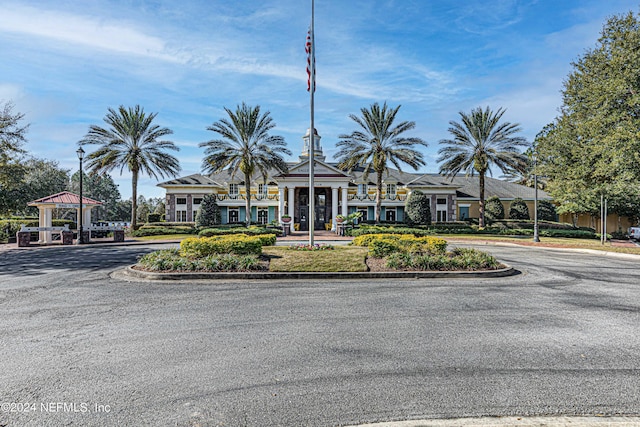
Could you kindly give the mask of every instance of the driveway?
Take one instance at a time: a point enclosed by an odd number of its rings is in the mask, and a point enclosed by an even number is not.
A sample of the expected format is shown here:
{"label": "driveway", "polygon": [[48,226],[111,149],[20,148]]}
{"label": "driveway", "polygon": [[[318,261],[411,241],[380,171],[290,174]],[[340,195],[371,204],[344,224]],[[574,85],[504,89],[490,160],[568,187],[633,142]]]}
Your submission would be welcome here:
{"label": "driveway", "polygon": [[517,276],[495,279],[363,281],[248,281],[179,283],[127,282],[110,278],[109,272],[131,263],[154,246],[45,248],[4,252],[0,260],[0,403],[0,425],[332,426],[405,419],[545,415],[640,415],[640,272],[638,258],[620,258],[558,250],[494,246],[481,247],[523,272]]}

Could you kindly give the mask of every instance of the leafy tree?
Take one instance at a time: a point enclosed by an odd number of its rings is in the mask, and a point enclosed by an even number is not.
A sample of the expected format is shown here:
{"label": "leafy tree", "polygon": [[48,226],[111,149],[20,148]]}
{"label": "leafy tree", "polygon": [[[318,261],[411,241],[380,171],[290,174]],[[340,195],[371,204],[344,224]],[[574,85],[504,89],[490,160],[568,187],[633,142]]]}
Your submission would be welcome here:
{"label": "leafy tree", "polygon": [[348,134],[339,135],[340,141],[336,144],[339,149],[335,156],[338,161],[338,167],[346,169],[350,172],[359,167],[363,167],[363,176],[366,181],[371,172],[376,172],[376,207],[375,218],[376,224],[380,222],[382,201],[383,173],[389,173],[390,164],[401,170],[401,163],[407,164],[415,170],[426,164],[422,153],[414,149],[415,146],[427,146],[426,142],[419,138],[402,136],[404,133],[415,128],[415,121],[404,121],[394,126],[395,121],[400,105],[394,108],[389,108],[385,102],[381,108],[376,102],[369,109],[361,108],[362,118],[352,114],[348,116],[361,127],[360,129]]}
{"label": "leafy tree", "polygon": [[572,213],[575,217],[580,213],[599,213],[601,194],[606,197],[614,213],[637,215],[638,209],[629,209],[628,200],[635,200],[640,192],[640,139],[636,136],[640,125],[640,69],[634,65],[640,62],[640,21],[637,15],[630,13],[609,18],[603,28],[597,44],[572,64],[573,70],[564,82],[563,101],[559,116],[538,135],[537,142],[541,168],[549,179],[548,191],[559,204],[558,213]]}
{"label": "leafy tree", "polygon": [[146,222],[149,214],[152,210],[150,204],[143,195],[139,195],[137,201],[137,211],[136,209],[137,216],[137,220],[141,222]]}
{"label": "leafy tree", "polygon": [[166,214],[166,207],[165,202],[163,199],[159,199],[159,200],[155,207],[153,211],[153,213],[163,216]]}
{"label": "leafy tree", "polygon": [[69,171],[65,169],[61,169],[57,161],[52,161],[30,157],[20,159],[20,168],[15,170],[15,174],[11,182],[0,190],[0,213],[4,215],[12,214],[19,214],[28,215],[37,214],[37,209],[33,207],[28,207],[27,203],[34,200],[63,191],[67,188],[69,177]]}
{"label": "leafy tree", "polygon": [[221,224],[221,212],[219,207],[217,203],[215,195],[207,194],[203,198],[199,208],[196,215],[195,222],[197,227],[201,228]]}
{"label": "leafy tree", "polygon": [[529,214],[528,207],[524,200],[520,198],[516,198],[510,203],[509,214],[509,218],[516,220],[530,220]]}
{"label": "leafy tree", "polygon": [[116,203],[114,211],[112,220],[117,221],[126,221],[130,220],[130,217],[132,209],[132,199],[126,200],[121,200]]}
{"label": "leafy tree", "polygon": [[429,197],[419,190],[412,191],[407,200],[405,206],[405,211],[406,221],[411,225],[431,225],[432,220],[430,207],[431,201]]}
{"label": "leafy tree", "polygon": [[486,200],[485,207],[485,218],[490,221],[501,220],[505,218],[504,207],[500,199],[496,196],[491,196]]}
{"label": "leafy tree", "polygon": [[117,111],[110,107],[104,120],[108,128],[91,125],[87,134],[79,143],[80,145],[91,144],[99,146],[97,150],[88,155],[88,166],[93,173],[106,173],[119,168],[121,173],[125,168],[132,173],[132,198],[131,225],[133,229],[137,229],[137,185],[140,174],[146,174],[154,178],[169,176],[176,176],[180,169],[178,158],[166,152],[180,150],[173,142],[161,139],[173,133],[170,129],[153,124],[157,113],[146,114],[138,104],[132,108],[119,107]]}
{"label": "leafy tree", "polygon": [[462,123],[451,121],[449,131],[453,135],[453,139],[444,139],[439,142],[445,146],[438,151],[440,156],[437,162],[444,162],[440,167],[440,173],[452,177],[464,170],[467,175],[479,174],[480,212],[479,225],[484,228],[485,222],[485,178],[487,173],[491,174],[491,166],[495,165],[505,174],[515,171],[520,171],[526,168],[526,156],[519,152],[517,148],[529,145],[524,137],[516,136],[521,130],[518,124],[504,123],[499,123],[506,110],[498,109],[495,113],[488,107],[484,110],[479,107],[472,110],[470,114],[459,112]]}
{"label": "leafy tree", "polygon": [[[114,220],[117,210],[116,206],[121,197],[118,187],[109,174],[87,174],[83,173],[83,196],[99,201],[103,202],[103,205],[96,207],[92,209],[92,221],[105,220]],[[72,175],[69,191],[79,194],[79,171]]]}
{"label": "leafy tree", "polygon": [[250,195],[251,181],[254,174],[260,173],[266,182],[270,168],[285,174],[289,169],[282,155],[291,155],[282,136],[271,136],[268,132],[276,126],[268,111],[261,115],[260,106],[252,107],[248,106],[243,102],[241,106],[237,106],[236,111],[225,108],[228,118],[219,120],[206,129],[217,133],[221,138],[201,143],[200,147],[206,148],[202,169],[208,173],[216,173],[228,168],[233,178],[239,171],[244,177],[246,208],[246,223],[249,227],[251,220],[251,199]]}
{"label": "leafy tree", "polygon": [[26,170],[21,161],[21,156],[26,152],[22,149],[22,145],[26,142],[26,135],[29,125],[20,125],[25,115],[13,112],[14,105],[10,102],[0,103],[0,213],[6,214],[16,208],[15,192],[19,190],[18,185],[24,177]]}
{"label": "leafy tree", "polygon": [[551,201],[543,199],[538,201],[538,205],[537,210],[539,220],[548,221],[557,221],[557,214],[555,205]]}
{"label": "leafy tree", "polygon": [[14,104],[10,102],[4,102],[0,108],[0,160],[6,160],[11,156],[17,154],[24,154],[25,152],[21,147],[26,141],[25,135],[28,129],[29,125],[21,125],[20,122],[24,118],[24,114],[20,113],[13,113]]}

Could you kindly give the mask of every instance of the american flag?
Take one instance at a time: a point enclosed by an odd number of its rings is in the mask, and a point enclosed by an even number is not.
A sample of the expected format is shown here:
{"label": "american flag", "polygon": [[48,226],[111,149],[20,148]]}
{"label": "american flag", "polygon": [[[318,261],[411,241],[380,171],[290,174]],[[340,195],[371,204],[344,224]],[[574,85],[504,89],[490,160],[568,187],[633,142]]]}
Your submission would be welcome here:
{"label": "american flag", "polygon": [[313,89],[315,93],[315,55],[312,36],[310,27],[306,39],[305,50],[307,54],[307,62],[306,71],[308,76],[307,83],[307,91],[310,91],[312,83],[311,78],[312,61],[313,63]]}

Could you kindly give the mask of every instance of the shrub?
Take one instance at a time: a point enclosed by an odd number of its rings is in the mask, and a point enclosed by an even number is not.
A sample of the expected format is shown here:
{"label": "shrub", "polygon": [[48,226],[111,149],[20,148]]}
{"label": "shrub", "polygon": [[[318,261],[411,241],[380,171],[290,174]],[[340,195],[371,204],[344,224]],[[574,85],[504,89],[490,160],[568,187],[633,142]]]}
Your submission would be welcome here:
{"label": "shrub", "polygon": [[369,256],[380,258],[385,257],[395,252],[406,253],[421,253],[442,254],[446,252],[447,242],[443,239],[431,236],[417,237],[410,235],[376,234],[357,236],[352,243],[357,246],[364,246],[369,247]]}
{"label": "shrub", "polygon": [[150,223],[154,223],[161,222],[162,216],[162,214],[156,213],[149,213],[147,216],[147,222]]}
{"label": "shrub", "polygon": [[223,235],[243,234],[247,235],[251,235],[272,234],[276,236],[281,236],[283,231],[279,228],[268,228],[260,226],[251,226],[248,228],[243,225],[239,226],[229,226],[225,225],[224,227],[205,228],[197,234],[202,237],[207,237]]}
{"label": "shrub", "polygon": [[491,255],[474,249],[466,249],[458,248],[453,250],[450,254],[427,254],[395,253],[386,258],[386,267],[396,269],[412,269],[428,271],[429,270],[477,270],[496,269],[500,267],[500,263]]}
{"label": "shrub", "polygon": [[154,252],[147,254],[140,258],[138,264],[148,270],[153,271],[242,271],[263,270],[264,268],[257,256],[253,255],[244,255],[224,254],[212,255],[199,259],[191,259],[183,257],[178,249],[169,249]]}
{"label": "shrub", "polygon": [[260,242],[262,246],[272,246],[276,244],[277,238],[275,234],[260,234],[255,236],[256,237],[260,239]]}
{"label": "shrub", "polygon": [[182,240],[180,247],[182,255],[193,258],[203,258],[210,255],[217,254],[229,254],[244,255],[248,254],[261,255],[262,251],[262,241],[259,236],[236,235],[230,236],[195,237]]}
{"label": "shrub", "polygon": [[555,205],[551,201],[547,200],[539,200],[538,203],[537,214],[538,212],[538,221],[557,221],[557,213]]}
{"label": "shrub", "polygon": [[368,234],[406,234],[418,236],[425,236],[434,234],[432,230],[421,228],[397,227],[390,226],[388,227],[377,225],[375,226],[362,226],[359,228],[353,230],[351,235],[355,237]]}
{"label": "shrub", "polygon": [[189,234],[194,234],[196,230],[192,227],[188,226],[163,227],[155,226],[145,226],[147,225],[141,227],[137,230],[131,232],[131,235],[135,237],[155,236],[162,235]]}
{"label": "shrub", "polygon": [[401,246],[397,239],[386,237],[372,240],[368,245],[369,249],[369,255],[373,257],[379,258],[383,258],[393,253],[401,252]]}
{"label": "shrub", "polygon": [[406,221],[411,225],[430,225],[431,223],[430,198],[422,192],[418,190],[413,190],[406,201],[405,212]]}
{"label": "shrub", "polygon": [[500,220],[504,219],[505,215],[504,207],[500,199],[496,196],[491,196],[486,200],[485,205],[485,218],[490,221]]}
{"label": "shrub", "polygon": [[196,215],[195,221],[198,228],[209,227],[220,224],[221,222],[221,214],[220,209],[217,203],[215,195],[207,194],[203,198]]}
{"label": "shrub", "polygon": [[512,202],[510,206],[509,213],[509,218],[517,220],[526,220],[530,219],[529,214],[528,208],[526,204],[523,199],[519,198],[515,198]]}

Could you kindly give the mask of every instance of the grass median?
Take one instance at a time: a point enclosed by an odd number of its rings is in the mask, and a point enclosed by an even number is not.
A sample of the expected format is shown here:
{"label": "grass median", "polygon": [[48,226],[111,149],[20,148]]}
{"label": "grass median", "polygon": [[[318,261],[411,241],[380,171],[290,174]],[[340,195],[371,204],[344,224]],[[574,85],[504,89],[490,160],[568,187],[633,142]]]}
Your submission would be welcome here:
{"label": "grass median", "polygon": [[363,272],[368,270],[365,261],[367,253],[367,248],[363,247],[337,246],[332,250],[314,251],[306,251],[294,250],[288,247],[282,246],[271,246],[269,247],[263,247],[263,255],[269,257],[270,261],[270,266],[269,270],[273,272]]}

